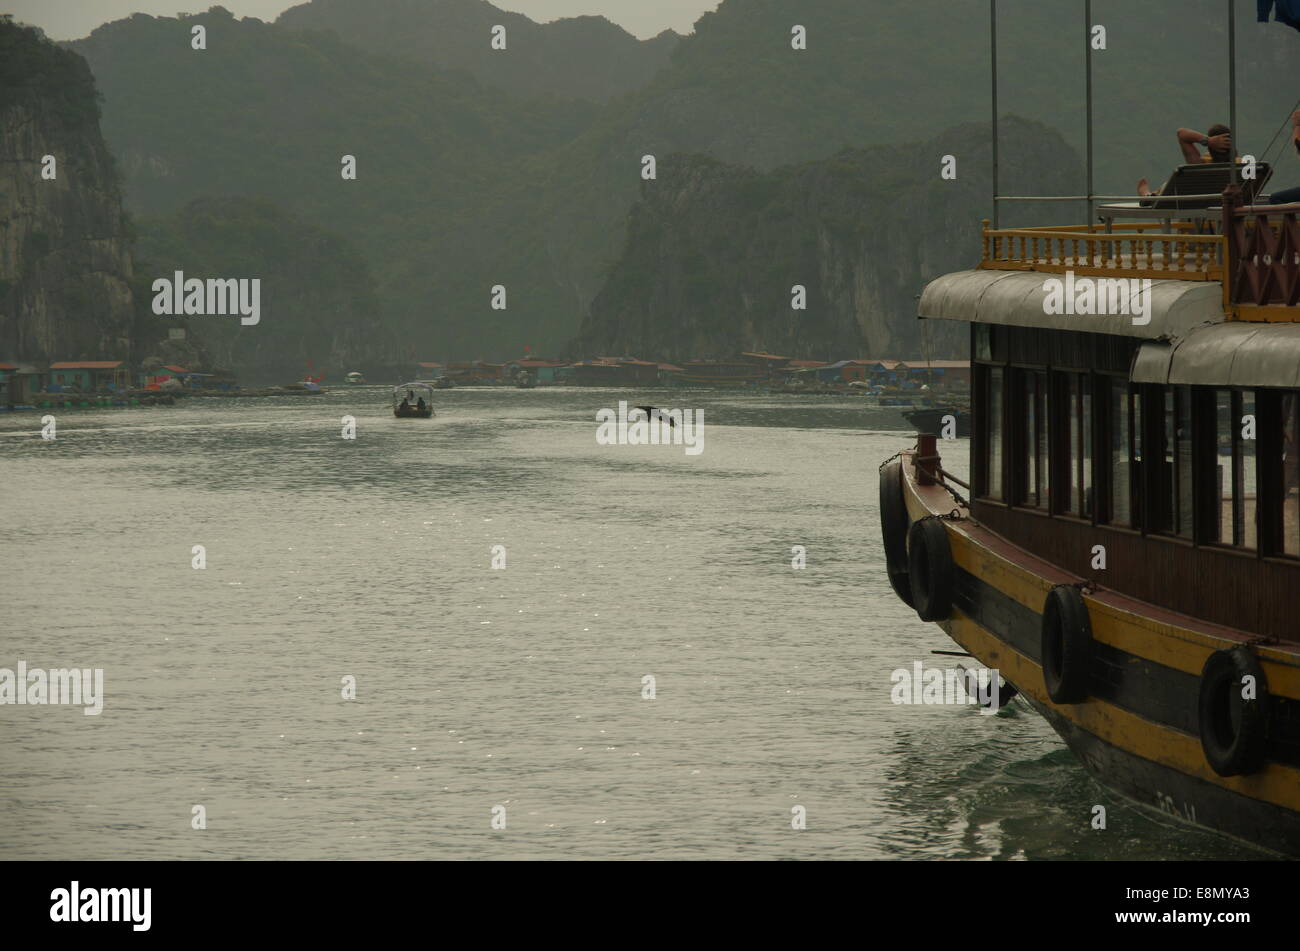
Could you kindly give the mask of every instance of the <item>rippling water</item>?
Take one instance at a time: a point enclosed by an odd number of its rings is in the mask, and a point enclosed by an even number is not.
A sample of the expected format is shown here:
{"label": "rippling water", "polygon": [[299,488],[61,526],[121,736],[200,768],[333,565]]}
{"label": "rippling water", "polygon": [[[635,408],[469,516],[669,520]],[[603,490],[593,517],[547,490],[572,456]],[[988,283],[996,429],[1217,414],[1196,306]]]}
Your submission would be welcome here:
{"label": "rippling water", "polygon": [[[38,413],[0,416],[3,610],[0,667],[104,667],[106,700],[98,718],[71,707],[0,706],[0,858],[1089,858],[1258,857],[1243,846],[1140,811],[1092,781],[1041,719],[1022,709],[987,718],[967,708],[892,705],[890,671],[954,646],[894,597],[883,575],[876,506],[877,463],[910,442],[901,413],[840,398],[560,389],[439,391],[434,421],[392,419],[381,388],[338,389],[320,398],[192,400],[173,408],[64,411],[55,442],[40,440]],[[595,411],[620,400],[704,409],[705,451],[595,444]],[[945,468],[966,472],[966,442],[944,445]],[[1094,803],[1109,808],[1107,832],[1088,827]],[[357,440],[340,439],[341,415],[357,417]],[[193,805],[205,806],[208,829],[190,829]],[[191,546],[206,546],[207,569],[191,568]],[[807,569],[791,569],[792,546],[806,546]],[[807,829],[791,829],[792,806],[806,808]],[[506,547],[506,569],[491,568],[493,545]],[[345,676],[356,677],[356,700],[340,697]],[[505,806],[506,830],[490,828],[496,805]],[[641,699],[644,676],[655,677],[656,699]]]}

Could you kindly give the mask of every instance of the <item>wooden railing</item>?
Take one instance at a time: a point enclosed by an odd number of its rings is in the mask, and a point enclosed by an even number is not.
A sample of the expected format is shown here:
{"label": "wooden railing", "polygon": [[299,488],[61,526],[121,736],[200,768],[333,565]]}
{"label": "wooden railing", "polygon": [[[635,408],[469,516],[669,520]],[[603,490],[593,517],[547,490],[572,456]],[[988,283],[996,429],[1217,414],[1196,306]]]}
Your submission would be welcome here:
{"label": "wooden railing", "polygon": [[1300,205],[1242,206],[1240,188],[1232,185],[1223,193],[1221,234],[1200,234],[1189,222],[1157,222],[1125,223],[1122,231],[1106,232],[1100,224],[991,230],[987,218],[983,223],[981,269],[1063,272],[1068,270],[1084,275],[1221,282],[1224,286],[1224,308],[1227,319],[1255,321],[1300,321]]}
{"label": "wooden railing", "polygon": [[1227,239],[1230,267],[1231,299],[1234,316],[1240,319],[1273,320],[1300,320],[1300,225],[1296,222],[1300,211],[1300,203],[1276,206],[1240,206],[1240,189],[1230,188],[1224,192],[1223,215],[1223,230]]}
{"label": "wooden railing", "polygon": [[1160,222],[1126,224],[1122,232],[1105,233],[1100,225],[990,230],[987,219],[983,224],[983,254],[980,268],[1061,272],[1069,270],[1079,274],[1209,281],[1223,280],[1226,240],[1220,235],[1194,233],[1192,224],[1175,223],[1167,233]]}

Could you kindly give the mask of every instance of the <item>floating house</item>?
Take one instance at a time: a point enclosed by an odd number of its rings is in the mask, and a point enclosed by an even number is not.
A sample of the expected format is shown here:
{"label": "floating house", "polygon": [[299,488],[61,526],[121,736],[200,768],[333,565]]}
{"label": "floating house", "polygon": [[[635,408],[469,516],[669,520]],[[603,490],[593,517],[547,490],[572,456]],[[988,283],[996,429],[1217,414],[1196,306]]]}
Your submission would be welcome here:
{"label": "floating house", "polygon": [[902,361],[889,359],[866,360],[867,381],[875,385],[886,386],[897,385],[903,378],[906,371],[902,366]]}
{"label": "floating house", "polygon": [[445,368],[441,363],[433,362],[418,362],[416,365],[416,371],[413,377],[418,380],[432,380],[441,379],[444,375]]}
{"label": "floating house", "polygon": [[450,379],[457,385],[483,385],[496,384],[503,381],[503,365],[486,363],[482,361],[473,361],[448,364],[443,370],[442,376]]}
{"label": "floating house", "polygon": [[769,381],[774,381],[783,376],[784,369],[788,366],[790,361],[788,357],[762,352],[741,352],[741,360],[760,368]]}
{"label": "floating house", "polygon": [[131,387],[131,374],[122,361],[65,361],[51,364],[45,376],[45,391],[53,393],[69,391],[76,392],[97,392],[101,390],[124,390]]}
{"label": "floating house", "polygon": [[558,382],[557,372],[567,365],[561,362],[529,359],[506,362],[503,367],[504,378],[514,380],[524,373],[534,383],[541,385],[551,385]]}
{"label": "floating house", "polygon": [[0,363],[0,405],[8,406],[29,404],[33,395],[40,390],[40,380],[42,372],[36,365],[24,364]]}
{"label": "floating house", "polygon": [[825,382],[842,383],[857,381],[868,381],[869,369],[876,362],[862,359],[850,359],[836,362],[820,368],[818,372],[819,379]]}
{"label": "floating house", "polygon": [[657,384],[659,377],[659,364],[628,357],[601,357],[595,360],[578,362],[572,365],[572,381],[575,385],[592,386],[649,386]]}
{"label": "floating house", "polygon": [[158,388],[162,384],[174,379],[182,383],[186,382],[183,378],[192,372],[184,368],[176,365],[166,365],[142,371],[139,375],[140,385],[148,389]]}
{"label": "floating house", "polygon": [[766,381],[768,377],[768,368],[758,363],[742,360],[731,361],[691,361],[683,365],[682,383],[688,386],[721,387],[755,386]]}
{"label": "floating house", "polygon": [[908,379],[918,384],[927,384],[933,388],[944,388],[963,385],[969,386],[971,379],[971,361],[951,360],[903,361],[898,368],[905,373]]}
{"label": "floating house", "polygon": [[673,364],[667,363],[657,363],[658,373],[658,379],[661,385],[679,385],[682,375],[684,372],[682,368]]}

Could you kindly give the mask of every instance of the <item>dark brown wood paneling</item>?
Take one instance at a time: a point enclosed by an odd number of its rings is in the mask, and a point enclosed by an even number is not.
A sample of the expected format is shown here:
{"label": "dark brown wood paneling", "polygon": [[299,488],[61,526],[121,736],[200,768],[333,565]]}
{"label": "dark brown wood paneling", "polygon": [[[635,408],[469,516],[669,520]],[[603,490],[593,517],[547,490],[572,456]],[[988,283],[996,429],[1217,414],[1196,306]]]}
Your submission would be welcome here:
{"label": "dark brown wood paneling", "polygon": [[[1248,633],[1294,639],[1300,635],[1300,563],[1257,558],[1253,552],[1214,547],[1195,547],[1188,541],[1162,536],[1143,536],[1135,532],[978,501],[973,502],[972,513],[979,522],[1026,550],[1082,578],[1091,579],[1099,585],[1152,604]],[[1091,568],[1093,545],[1106,547],[1107,569],[1099,572]]]}

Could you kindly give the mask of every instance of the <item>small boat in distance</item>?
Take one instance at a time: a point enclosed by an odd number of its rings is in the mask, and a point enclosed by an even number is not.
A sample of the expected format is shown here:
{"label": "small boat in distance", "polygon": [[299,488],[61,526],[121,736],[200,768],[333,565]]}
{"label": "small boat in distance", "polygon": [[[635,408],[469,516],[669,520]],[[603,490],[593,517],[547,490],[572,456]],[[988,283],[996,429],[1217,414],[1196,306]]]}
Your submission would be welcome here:
{"label": "small boat in distance", "polygon": [[321,395],[327,392],[326,388],[321,387],[318,382],[307,380],[303,381],[269,388],[268,395]]}
{"label": "small boat in distance", "polygon": [[432,387],[424,383],[412,382],[394,387],[392,397],[393,414],[397,418],[431,418],[434,414],[432,403]]}
{"label": "small boat in distance", "polygon": [[348,384],[361,385],[366,383],[364,376],[360,371],[353,371],[346,374],[345,380]]}
{"label": "small boat in distance", "polygon": [[448,389],[455,388],[455,382],[446,376],[440,377],[432,381],[431,386],[435,389]]}

